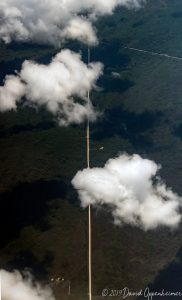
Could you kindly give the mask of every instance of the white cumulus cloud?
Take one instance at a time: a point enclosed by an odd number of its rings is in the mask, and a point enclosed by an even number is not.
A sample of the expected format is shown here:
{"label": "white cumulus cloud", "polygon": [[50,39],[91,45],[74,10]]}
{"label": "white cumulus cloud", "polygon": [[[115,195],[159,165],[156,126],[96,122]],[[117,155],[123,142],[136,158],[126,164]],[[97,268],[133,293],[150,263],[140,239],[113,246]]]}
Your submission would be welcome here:
{"label": "white cumulus cloud", "polygon": [[143,228],[145,230],[154,229],[161,225],[173,228],[177,226],[181,221],[180,206],[181,208],[182,199],[164,184],[156,175],[160,167],[153,161],[146,159],[144,159],[138,155],[131,156],[124,154],[116,158],[108,160],[103,168],[90,168],[79,171],[72,180],[72,184],[78,192],[82,206],[86,207],[90,204],[96,206],[106,205],[110,207],[116,224],[120,224],[124,223]]}
{"label": "white cumulus cloud", "polygon": [[55,300],[55,299],[50,288],[48,287],[43,287],[38,283],[34,282],[30,274],[28,273],[24,274],[25,276],[24,278],[19,271],[9,272],[4,270],[0,270],[1,282],[1,294],[2,300]]}
{"label": "white cumulus cloud", "polygon": [[[128,6],[131,5],[138,6],[143,0],[50,0],[0,0],[0,40],[8,43],[13,40],[20,41],[35,41],[40,43],[51,44],[58,46],[60,46],[62,39],[75,36],[77,39],[90,44],[95,44],[96,40],[96,37],[93,29],[91,29],[93,17],[111,13],[117,5],[124,5]],[[78,16],[87,14],[87,21],[82,18],[79,19],[79,21],[82,25],[78,28],[74,20],[76,18],[78,25]],[[66,35],[62,33],[63,31],[67,34]]]}
{"label": "white cumulus cloud", "polygon": [[35,106],[45,106],[58,120],[61,125],[68,125],[71,123],[76,123],[78,124],[85,120],[89,114],[91,120],[95,120],[96,114],[91,104],[87,105],[87,91],[95,87],[95,83],[102,72],[102,64],[98,63],[91,63],[87,66],[81,59],[81,55],[69,50],[63,50],[54,57],[49,65],[44,65],[31,61],[25,61],[19,74],[6,77],[4,85],[0,87],[0,111],[5,111],[11,109],[16,109],[18,103],[23,97],[26,99],[26,103]]}
{"label": "white cumulus cloud", "polygon": [[[102,72],[102,66],[98,63],[90,64],[88,68],[81,60],[80,56],[68,50],[64,50],[58,53],[49,65],[42,65],[29,61],[24,61],[21,72],[15,76],[6,76],[3,86],[0,87],[0,111],[4,111],[17,108],[17,104],[24,98],[28,99],[29,104],[37,106],[43,105],[56,116],[59,121],[60,125],[67,125],[71,123],[80,123],[85,120],[89,114],[91,120],[96,120],[96,115],[91,104],[87,105],[85,99],[87,91],[93,89],[96,81]],[[90,45],[96,45],[98,42],[95,30],[92,23],[98,17],[107,14],[111,14],[118,5],[133,6],[137,7],[144,0],[49,0],[0,0],[0,40],[9,43],[12,41],[30,41],[58,46],[67,39],[76,39]],[[74,100],[81,97],[82,102]]]}
{"label": "white cumulus cloud", "polygon": [[67,38],[75,40],[80,40],[85,43],[87,43],[91,45],[96,45],[98,42],[96,34],[90,22],[84,18],[78,17],[71,20],[63,31],[62,33],[62,37],[66,39]]}
{"label": "white cumulus cloud", "polygon": [[0,111],[5,111],[13,109],[16,109],[16,102],[18,102],[24,94],[25,92],[25,88],[24,84],[20,81],[19,77],[18,77],[11,75],[7,75],[6,78],[5,83],[3,87],[0,87]]}

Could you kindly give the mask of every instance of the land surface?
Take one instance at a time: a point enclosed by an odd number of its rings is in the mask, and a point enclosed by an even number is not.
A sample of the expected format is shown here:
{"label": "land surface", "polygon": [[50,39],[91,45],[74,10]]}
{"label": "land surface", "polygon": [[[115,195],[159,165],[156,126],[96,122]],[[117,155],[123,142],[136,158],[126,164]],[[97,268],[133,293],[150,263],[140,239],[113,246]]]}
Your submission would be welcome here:
{"label": "land surface", "polygon": [[[30,107],[20,106],[18,110],[0,114],[0,197],[2,238],[1,236],[0,262],[2,268],[23,270],[29,268],[38,280],[52,285],[57,299],[72,299],[79,300],[86,299],[87,289],[87,211],[82,209],[78,198],[70,183],[76,172],[86,166],[86,154],[85,126],[58,127],[52,116],[42,108],[38,111]],[[102,89],[91,94],[95,108],[103,113],[96,123],[91,125],[91,166],[103,166],[106,161],[122,152],[135,153],[153,160],[162,165],[160,175],[175,192],[182,195],[181,179],[182,175],[182,86],[181,81],[182,61],[133,51],[124,47],[132,47],[182,57],[182,4],[180,0],[164,1],[150,1],[142,9],[134,11],[118,8],[113,15],[100,19],[97,23],[100,46],[92,50],[92,60],[101,60],[105,65],[105,72],[98,84]],[[107,208],[92,210],[93,224],[93,289],[94,299],[102,299],[101,293],[104,288],[117,289],[128,287],[135,292],[153,283],[170,264],[181,266],[182,225],[175,231],[163,228],[147,232],[129,226],[117,227],[113,225],[113,220]],[[52,48],[29,44],[23,44],[0,45],[0,79],[2,84],[4,76],[20,69],[24,59],[32,59],[39,62],[48,63],[57,50]],[[61,277],[65,279],[64,283],[51,283],[51,279]],[[174,272],[174,281],[179,282],[180,272]],[[69,282],[71,282],[71,296],[67,297]],[[79,45],[71,44],[72,49],[77,49]],[[86,49],[82,47],[83,56],[86,57]],[[181,289],[179,285],[174,289]]]}

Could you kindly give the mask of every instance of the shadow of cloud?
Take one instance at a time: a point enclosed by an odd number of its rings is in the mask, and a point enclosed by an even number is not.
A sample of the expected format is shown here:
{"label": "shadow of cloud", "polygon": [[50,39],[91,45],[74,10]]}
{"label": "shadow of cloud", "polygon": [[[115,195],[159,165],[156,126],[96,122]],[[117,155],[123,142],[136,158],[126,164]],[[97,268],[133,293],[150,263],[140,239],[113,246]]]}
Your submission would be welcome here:
{"label": "shadow of cloud", "polygon": [[99,47],[95,48],[91,53],[91,57],[93,61],[100,61],[105,65],[107,69],[112,69],[112,68],[121,70],[122,69],[126,68],[129,64],[131,60],[129,56],[130,55],[122,54],[119,52],[121,48],[121,41],[116,39],[117,40],[112,40],[112,43],[108,42],[104,40],[101,41]]}
{"label": "shadow of cloud", "polygon": [[40,180],[30,183],[21,183],[16,186],[10,191],[1,194],[0,208],[3,213],[1,217],[1,228],[4,228],[4,234],[1,235],[0,246],[2,247],[12,239],[15,238],[23,227],[28,225],[38,223],[43,230],[46,230],[46,224],[42,223],[42,219],[45,215],[48,209],[48,202],[51,200],[65,197],[67,194],[68,187],[66,183],[60,180],[51,180],[49,181]]}
{"label": "shadow of cloud", "polygon": [[170,15],[174,18],[178,18],[176,19],[181,18],[182,18],[182,11],[177,11],[173,13]]}
{"label": "shadow of cloud", "polygon": [[18,252],[18,254],[12,259],[5,264],[4,268],[8,271],[18,270],[21,271],[27,271],[34,275],[34,279],[35,278],[39,280],[45,280],[46,277],[47,279],[48,273],[46,269],[46,268],[51,266],[54,260],[55,256],[52,252],[48,251],[44,254],[42,261],[40,262],[31,251],[32,250],[25,250]]}
{"label": "shadow of cloud", "polygon": [[181,124],[173,129],[173,134],[178,137],[182,140],[182,122]]}
{"label": "shadow of cloud", "polygon": [[24,60],[24,58],[19,59],[19,58],[6,62],[2,61],[0,63],[0,85],[4,85],[4,81],[6,76],[9,75],[16,75],[16,71],[20,71],[22,64]]}
{"label": "shadow of cloud", "polygon": [[[156,278],[153,284],[149,287],[151,291],[156,291],[160,292],[164,289],[166,291],[177,292],[181,292],[182,294],[182,289],[181,285],[182,279],[182,247],[178,252],[174,260],[163,270],[162,270]],[[172,300],[176,298],[175,296],[167,296],[169,297],[165,297],[165,299],[170,300]],[[143,299],[138,298],[141,300]]]}
{"label": "shadow of cloud", "polygon": [[110,110],[106,110],[103,117],[97,124],[93,126],[92,134],[92,138],[96,140],[101,140],[107,138],[111,138],[116,135],[128,140],[134,146],[137,148],[144,148],[152,147],[153,143],[147,135],[146,133],[152,129],[155,125],[162,115],[162,113],[158,111],[154,113],[148,111],[138,114],[131,112],[126,111],[121,107],[117,107]]}
{"label": "shadow of cloud", "polygon": [[8,137],[12,135],[21,133],[22,132],[36,131],[43,130],[47,130],[55,127],[56,125],[57,124],[53,121],[49,121],[45,122],[41,122],[34,125],[35,124],[31,124],[27,123],[27,124],[13,126],[8,129],[5,130],[3,129],[0,130],[0,138]]}
{"label": "shadow of cloud", "polygon": [[126,79],[117,78],[113,78],[112,76],[107,75],[103,75],[98,82],[98,86],[102,88],[104,93],[111,92],[115,92],[120,93],[124,92],[130,88],[130,87],[134,86],[134,82],[130,80]]}

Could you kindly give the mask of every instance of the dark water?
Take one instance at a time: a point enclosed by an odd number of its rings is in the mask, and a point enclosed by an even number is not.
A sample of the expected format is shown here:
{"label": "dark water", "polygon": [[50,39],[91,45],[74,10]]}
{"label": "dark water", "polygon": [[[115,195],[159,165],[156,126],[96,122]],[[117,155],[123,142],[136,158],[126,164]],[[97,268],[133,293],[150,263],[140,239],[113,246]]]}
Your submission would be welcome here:
{"label": "dark water", "polygon": [[1,228],[4,228],[4,234],[1,235],[0,243],[0,247],[4,246],[6,243],[17,236],[22,228],[30,224],[38,223],[42,230],[46,230],[46,225],[42,219],[46,214],[48,207],[47,205],[50,200],[65,197],[67,193],[68,188],[66,183],[60,180],[52,180],[48,181],[40,180],[35,182],[27,183],[21,183],[13,188],[12,190],[7,192],[0,195],[0,205],[1,217]]}
{"label": "dark water", "polygon": [[95,125],[93,123],[92,138],[96,140],[101,140],[105,138],[110,138],[116,135],[128,140],[136,149],[143,149],[150,148],[150,151],[153,145],[152,141],[145,135],[146,132],[152,130],[157,123],[160,119],[162,115],[161,111],[155,113],[146,111],[146,112],[139,114],[134,113],[123,110],[122,107],[117,107],[110,110],[106,110],[102,119]]}
{"label": "dark water", "polygon": [[[181,248],[178,253],[174,262],[171,263],[167,268],[160,272],[154,282],[151,286],[149,286],[150,291],[161,292],[162,292],[163,289],[165,292],[181,292],[182,294],[182,248]],[[175,296],[171,295],[171,296],[160,297],[160,296],[153,297],[153,300],[162,300],[160,299],[169,300],[173,300],[182,299],[182,296]],[[137,300],[142,300],[145,298],[140,298]]]}

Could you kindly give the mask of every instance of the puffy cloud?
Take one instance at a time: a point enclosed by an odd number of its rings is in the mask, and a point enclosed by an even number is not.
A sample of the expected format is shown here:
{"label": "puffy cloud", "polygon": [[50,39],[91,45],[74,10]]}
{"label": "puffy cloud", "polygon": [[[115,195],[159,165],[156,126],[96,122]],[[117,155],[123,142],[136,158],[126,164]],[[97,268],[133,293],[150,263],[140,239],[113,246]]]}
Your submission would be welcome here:
{"label": "puffy cloud", "polygon": [[97,206],[104,205],[108,205],[112,212],[116,224],[126,223],[135,226],[139,226],[145,230],[154,229],[161,225],[171,227],[176,227],[181,221],[180,207],[182,202],[182,199],[164,184],[156,175],[160,167],[153,161],[141,158],[138,154],[131,156],[124,154],[116,158],[108,160],[103,168],[84,169],[76,174],[72,181],[73,186],[77,189],[83,207],[87,207],[89,204]]}
{"label": "puffy cloud", "polygon": [[[90,22],[84,18],[76,17],[78,18],[73,19],[68,23],[67,27],[63,30],[62,35],[63,38],[75,39],[80,40],[91,45],[96,45],[98,42],[97,37],[93,28]],[[81,27],[81,31],[80,29]]]}
{"label": "puffy cloud", "polygon": [[55,300],[55,299],[50,288],[40,286],[40,284],[34,282],[30,274],[28,273],[24,274],[25,276],[24,278],[18,271],[10,272],[4,270],[0,270],[1,280],[1,295],[3,300]]}
{"label": "puffy cloud", "polygon": [[[66,32],[66,37],[70,37],[73,38],[73,36],[82,41],[90,44],[95,43],[95,34],[91,27],[92,17],[112,13],[113,9],[118,5],[127,5],[125,6],[133,5],[137,6],[143,0],[66,0],[38,0],[40,1],[32,0],[1,0],[0,5],[0,39],[7,43],[11,42],[12,40],[23,41],[32,41],[60,46],[61,41],[65,36],[62,31]],[[78,28],[78,19],[76,24],[74,19],[81,15],[87,13],[87,21],[80,17],[79,21],[82,25]]]}
{"label": "puffy cloud", "polygon": [[[61,125],[67,125],[71,123],[80,123],[86,119],[89,113],[91,121],[97,117],[91,104],[89,106],[86,99],[87,91],[95,87],[95,82],[102,72],[102,65],[99,63],[90,63],[88,66],[82,62],[80,54],[77,54],[68,50],[63,50],[54,57],[49,65],[43,65],[28,60],[23,63],[20,73],[15,76],[6,76],[4,87],[0,87],[0,111],[3,111],[11,109],[16,109],[18,103],[22,97],[26,97],[28,104],[36,106],[45,106],[51,113],[55,115]],[[78,101],[73,99],[81,99]]]}
{"label": "puffy cloud", "polygon": [[0,111],[4,111],[12,109],[16,109],[16,102],[18,102],[24,94],[25,92],[25,87],[23,83],[21,82],[19,78],[12,75],[8,76],[6,76],[6,80],[4,86],[2,87],[0,87]]}
{"label": "puffy cloud", "polygon": [[[41,65],[26,60],[23,64],[21,72],[16,76],[6,76],[4,87],[0,87],[0,111],[5,111],[11,109],[16,109],[18,103],[24,96],[33,105],[45,105],[57,118],[61,125],[67,125],[71,123],[80,123],[89,115],[91,120],[95,119],[96,115],[91,104],[87,105],[85,98],[87,91],[94,87],[95,83],[101,72],[102,67],[100,63],[90,64],[88,67],[81,62],[81,58],[77,55],[67,50],[59,52],[48,66]],[[77,39],[85,43],[92,45],[98,44],[97,37],[94,29],[92,25],[93,20],[99,16],[112,13],[115,7],[119,5],[131,6],[130,5],[138,6],[142,0],[65,0],[1,0],[0,5],[0,40],[8,43],[13,40],[18,41],[32,41],[59,46],[66,39]],[[76,97],[82,98],[82,102],[74,101]]]}

